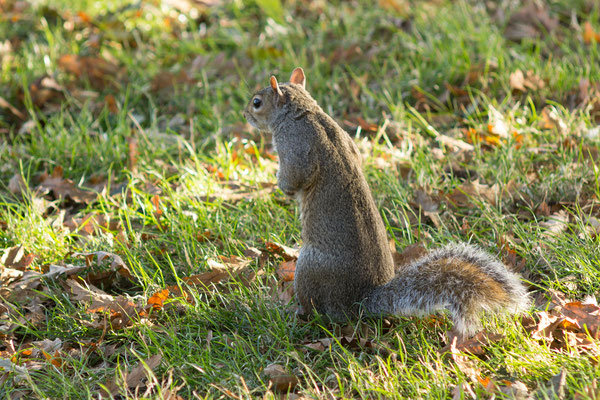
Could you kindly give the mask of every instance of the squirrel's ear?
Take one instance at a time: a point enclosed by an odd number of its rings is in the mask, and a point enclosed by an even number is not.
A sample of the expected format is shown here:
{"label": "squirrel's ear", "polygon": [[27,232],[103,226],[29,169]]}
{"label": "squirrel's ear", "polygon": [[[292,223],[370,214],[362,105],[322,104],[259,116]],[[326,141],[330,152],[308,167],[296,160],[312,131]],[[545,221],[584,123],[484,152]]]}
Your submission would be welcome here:
{"label": "squirrel's ear", "polygon": [[283,98],[283,94],[280,88],[279,87],[277,80],[275,77],[276,76],[271,76],[270,79],[270,85],[274,93],[276,94],[277,98],[278,101]]}
{"label": "squirrel's ear", "polygon": [[304,72],[302,68],[300,67],[296,67],[298,68],[295,68],[291,75],[290,79],[290,83],[292,83],[300,85],[304,90],[305,86],[306,80]]}

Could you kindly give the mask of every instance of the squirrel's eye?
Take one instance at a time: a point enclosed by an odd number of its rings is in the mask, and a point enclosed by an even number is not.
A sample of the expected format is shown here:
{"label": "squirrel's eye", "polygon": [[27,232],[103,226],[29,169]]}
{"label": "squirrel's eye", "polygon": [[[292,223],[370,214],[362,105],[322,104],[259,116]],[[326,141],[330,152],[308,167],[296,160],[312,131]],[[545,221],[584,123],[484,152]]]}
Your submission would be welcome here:
{"label": "squirrel's eye", "polygon": [[256,109],[260,107],[262,103],[262,100],[259,98],[254,98],[253,101],[253,105],[255,109],[256,107]]}

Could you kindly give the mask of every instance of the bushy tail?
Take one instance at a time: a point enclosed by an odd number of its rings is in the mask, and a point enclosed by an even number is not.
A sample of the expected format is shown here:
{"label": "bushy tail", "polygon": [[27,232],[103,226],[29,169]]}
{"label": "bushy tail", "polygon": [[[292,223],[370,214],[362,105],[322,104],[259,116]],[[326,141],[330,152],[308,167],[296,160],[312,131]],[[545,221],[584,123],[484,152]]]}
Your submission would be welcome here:
{"label": "bushy tail", "polygon": [[507,270],[506,266],[490,255],[475,247],[464,244],[451,244],[428,254],[405,267],[389,282],[373,290],[363,303],[367,312],[377,314],[416,315],[428,314],[443,309],[449,310],[456,329],[460,334],[467,335],[473,334],[480,327],[480,313],[485,310],[496,310],[503,309],[510,312],[525,310],[529,304],[528,293],[517,275]]}

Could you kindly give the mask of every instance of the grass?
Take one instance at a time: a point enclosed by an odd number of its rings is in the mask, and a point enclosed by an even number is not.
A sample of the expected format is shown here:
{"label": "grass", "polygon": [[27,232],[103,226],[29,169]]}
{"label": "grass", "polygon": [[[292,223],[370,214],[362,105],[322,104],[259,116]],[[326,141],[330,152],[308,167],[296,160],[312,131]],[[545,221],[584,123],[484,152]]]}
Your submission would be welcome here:
{"label": "grass", "polygon": [[[84,264],[76,252],[105,251],[120,255],[135,276],[130,286],[108,285],[106,291],[144,302],[156,292],[172,285],[186,286],[183,278],[209,270],[208,261],[224,256],[242,256],[248,247],[264,248],[265,241],[300,246],[300,226],[295,204],[277,189],[258,197],[259,189],[275,182],[276,162],[270,156],[270,139],[244,126],[241,111],[255,88],[265,86],[271,73],[283,81],[298,64],[307,70],[307,87],[324,109],[355,135],[350,123],[360,117],[378,126],[378,133],[363,128],[356,138],[365,156],[365,172],[390,233],[399,249],[416,242],[432,249],[450,241],[470,241],[502,257],[513,251],[533,292],[549,295],[553,289],[577,300],[600,293],[600,236],[590,220],[599,217],[598,137],[586,137],[599,122],[592,88],[587,102],[579,98],[581,80],[600,83],[600,44],[581,40],[585,21],[599,32],[599,9],[590,2],[549,1],[548,10],[559,21],[556,29],[516,43],[504,37],[516,8],[510,1],[485,6],[469,1],[384,2],[377,7],[368,2],[286,2],[280,24],[265,15],[276,15],[265,2],[232,2],[205,9],[193,18],[159,2],[63,2],[39,2],[0,17],[0,36],[12,47],[0,56],[0,95],[25,115],[23,119],[0,107],[0,247],[20,246],[37,257],[30,268],[45,270],[51,264]],[[253,260],[253,271],[265,270],[250,285],[236,278],[209,292],[192,290],[193,302],[171,296],[166,307],[123,329],[98,330],[86,304],[75,300],[63,287],[64,279],[44,281],[38,292],[38,323],[18,316],[31,316],[33,303],[2,298],[0,304],[12,304],[18,312],[0,315],[0,355],[9,359],[9,340],[29,374],[0,373],[0,398],[93,398],[101,387],[153,355],[162,355],[152,391],[122,391],[124,398],[168,398],[170,388],[184,398],[242,398],[274,396],[262,369],[278,362],[300,379],[296,394],[312,398],[450,398],[458,384],[468,382],[479,397],[490,394],[450,357],[439,353],[451,323],[445,318],[394,318],[356,322],[344,328],[317,318],[306,323],[271,295],[281,258],[270,257],[263,266]],[[585,390],[600,377],[598,353],[568,347],[556,349],[524,332],[518,318],[485,317],[486,330],[502,332],[505,338],[486,346],[484,356],[467,355],[481,378],[523,382],[531,393],[541,394],[549,379],[565,368],[567,397],[585,398]],[[110,180],[110,188],[91,204],[60,200],[34,192],[42,174],[61,165],[65,178],[87,187]],[[91,215],[119,222],[116,229],[99,228],[91,235],[67,229],[62,222]],[[70,54],[101,58],[111,65],[98,73],[88,65],[79,76],[61,64],[61,56]],[[32,341],[60,339],[59,368],[44,358],[27,358]],[[510,75],[518,69],[535,73],[545,84],[524,93],[510,90]],[[492,197],[467,191],[466,203],[453,204],[466,183],[477,178],[486,191],[498,184]],[[510,128],[507,139],[491,134],[490,108],[496,109]],[[353,330],[373,346],[359,349],[340,342],[341,330]],[[547,234],[548,223],[563,209],[569,217],[566,226],[554,236]],[[417,190],[423,190],[437,207],[436,217],[419,211]],[[473,143],[473,149],[461,151],[436,140],[441,135]],[[8,182],[20,173],[30,188],[20,196],[10,192]],[[50,76],[64,90],[40,93],[42,76]],[[325,338],[336,339],[323,351],[308,350],[303,344]],[[249,193],[236,201],[227,195],[241,186]],[[129,153],[134,140],[136,157]],[[548,121],[548,110],[558,117]]]}

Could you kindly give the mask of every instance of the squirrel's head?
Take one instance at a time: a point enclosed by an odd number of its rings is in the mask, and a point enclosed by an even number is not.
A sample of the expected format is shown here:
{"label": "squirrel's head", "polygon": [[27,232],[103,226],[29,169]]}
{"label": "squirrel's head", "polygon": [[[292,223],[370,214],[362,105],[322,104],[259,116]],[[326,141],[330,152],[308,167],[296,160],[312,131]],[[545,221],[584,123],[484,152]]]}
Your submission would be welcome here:
{"label": "squirrel's head", "polygon": [[305,85],[306,81],[303,69],[299,67],[292,72],[289,82],[279,85],[275,76],[270,76],[270,86],[256,92],[251,99],[244,111],[244,115],[250,124],[262,131],[270,132],[272,124],[283,110],[284,113],[293,112],[289,107],[290,103],[297,97],[295,92],[301,89],[310,99],[310,95],[305,91]]}

